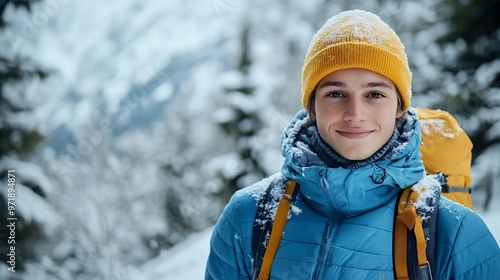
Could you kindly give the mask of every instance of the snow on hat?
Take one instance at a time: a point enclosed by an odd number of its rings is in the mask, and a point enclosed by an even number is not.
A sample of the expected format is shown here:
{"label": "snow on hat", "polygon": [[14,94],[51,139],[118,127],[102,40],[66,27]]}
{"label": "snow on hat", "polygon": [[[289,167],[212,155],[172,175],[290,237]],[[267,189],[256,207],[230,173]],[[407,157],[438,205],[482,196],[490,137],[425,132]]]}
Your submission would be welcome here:
{"label": "snow on hat", "polygon": [[349,68],[361,68],[373,71],[390,79],[396,86],[402,98],[405,112],[411,105],[411,74],[402,42],[393,30],[377,16],[369,12],[358,10],[352,10],[343,12],[329,19],[312,39],[305,59],[302,76],[302,104],[305,108],[314,89],[321,79],[334,71]]}

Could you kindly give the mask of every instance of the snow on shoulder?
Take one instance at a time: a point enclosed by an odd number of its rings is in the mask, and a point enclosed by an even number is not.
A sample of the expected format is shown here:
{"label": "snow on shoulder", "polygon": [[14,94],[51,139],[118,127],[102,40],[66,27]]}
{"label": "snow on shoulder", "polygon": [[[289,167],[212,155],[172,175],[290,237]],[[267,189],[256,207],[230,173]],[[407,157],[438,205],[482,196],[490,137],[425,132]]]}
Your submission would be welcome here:
{"label": "snow on shoulder", "polygon": [[256,203],[258,203],[262,198],[268,186],[275,183],[282,178],[280,173],[276,173],[255,183],[247,187],[243,188],[235,193],[236,196],[244,196],[249,195],[255,199]]}
{"label": "snow on shoulder", "polygon": [[419,193],[418,199],[414,203],[418,213],[422,216],[420,217],[422,222],[426,221],[430,217],[423,213],[429,213],[434,212],[437,205],[437,203],[433,203],[429,204],[428,202],[436,199],[436,195],[441,191],[441,185],[439,181],[435,179],[433,175],[427,175],[418,182],[412,186],[412,191]]}

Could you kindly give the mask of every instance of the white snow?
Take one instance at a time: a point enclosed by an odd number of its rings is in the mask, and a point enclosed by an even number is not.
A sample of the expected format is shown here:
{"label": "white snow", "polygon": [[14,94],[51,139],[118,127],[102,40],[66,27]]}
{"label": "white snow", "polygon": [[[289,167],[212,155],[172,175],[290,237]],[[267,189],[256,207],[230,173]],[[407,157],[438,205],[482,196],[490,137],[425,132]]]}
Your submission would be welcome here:
{"label": "white snow", "polygon": [[165,82],[152,92],[152,99],[154,102],[158,102],[163,101],[168,99],[172,96],[173,88],[172,84],[168,82]]}
{"label": "white snow", "polygon": [[[315,38],[320,40],[329,41],[342,42],[350,38],[347,37],[346,30],[350,30],[355,39],[363,42],[367,42],[370,44],[388,47],[387,42],[391,41],[391,39],[396,38],[396,34],[390,29],[389,29],[387,24],[380,19],[377,15],[371,14],[357,10],[350,12],[343,12],[329,19],[318,33]],[[386,29],[377,30],[381,32],[374,33],[371,26],[375,25],[386,28]],[[325,31],[328,30],[328,34],[322,38],[317,37]]]}
{"label": "white snow", "polygon": [[436,137],[439,135],[446,138],[453,138],[457,136],[462,130],[461,128],[457,130],[457,129],[451,127],[448,120],[440,119],[426,119],[420,121],[422,133],[428,135],[432,135]]}
{"label": "white snow", "polygon": [[232,178],[241,173],[244,169],[245,161],[244,163],[236,152],[231,152],[231,153],[217,157],[210,161],[208,165],[210,172],[214,173],[219,172],[226,178]]}
{"label": "white snow", "polygon": [[170,279],[204,279],[204,272],[210,248],[209,245],[211,234],[214,228],[208,228],[203,231],[190,235],[185,241],[167,251],[163,252],[156,258],[138,267],[128,267],[129,274],[127,279],[146,280],[157,279],[155,280]]}
{"label": "white snow", "polygon": [[291,213],[295,214],[293,215],[298,215],[302,213],[302,209],[301,209],[294,204],[292,204],[291,207]]}
{"label": "white snow", "polygon": [[37,222],[45,225],[43,228],[50,234],[64,221],[61,217],[54,209],[54,208],[43,199],[31,190],[32,189],[21,184],[17,184],[16,187],[17,196],[16,197],[16,203],[18,211],[18,215],[20,215],[24,218],[29,222]]}
{"label": "white snow", "polygon": [[[52,234],[56,227],[62,223],[62,219],[53,206],[31,188],[25,185],[33,185],[40,188],[44,195],[51,195],[54,190],[52,184],[43,171],[41,167],[34,163],[23,161],[9,157],[4,157],[0,162],[0,170],[14,170],[10,174],[14,175],[15,182],[13,187],[15,196],[13,202],[15,205],[15,212],[16,216],[21,216],[29,222],[36,222],[44,225],[43,229],[45,230],[47,234]],[[6,180],[1,181],[2,186],[7,186]],[[0,199],[3,197],[0,194]]]}
{"label": "white snow", "polygon": [[[434,211],[435,206],[431,206],[427,205],[426,200],[434,198],[436,193],[433,191],[441,189],[440,185],[438,181],[429,176],[426,176],[414,185],[412,187],[413,191],[419,192],[418,201],[414,202],[417,209],[423,209],[423,213],[430,213]],[[420,216],[422,221],[428,220],[429,216]]]}
{"label": "white snow", "polygon": [[42,168],[38,165],[34,163],[20,160],[10,157],[4,157],[0,162],[0,170],[6,170],[10,169],[12,170],[16,170],[16,175],[25,182],[35,183],[45,192],[50,192],[54,190],[52,184],[45,174]]}

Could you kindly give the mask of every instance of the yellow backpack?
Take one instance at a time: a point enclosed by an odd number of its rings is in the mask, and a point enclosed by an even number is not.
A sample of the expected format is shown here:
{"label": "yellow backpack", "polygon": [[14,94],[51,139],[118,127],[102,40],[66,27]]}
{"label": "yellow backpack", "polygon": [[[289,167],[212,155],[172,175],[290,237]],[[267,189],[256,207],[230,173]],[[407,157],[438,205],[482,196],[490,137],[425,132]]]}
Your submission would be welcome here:
{"label": "yellow backpack", "polygon": [[420,148],[422,155],[422,159],[427,174],[437,174],[439,171],[445,175],[447,182],[447,186],[443,186],[442,190],[442,194],[446,197],[467,207],[473,209],[471,198],[471,161],[473,144],[465,132],[461,128],[457,121],[450,113],[440,110],[433,110],[421,108],[416,108],[421,127],[422,135],[422,145]]}
{"label": "yellow backpack", "polygon": [[[437,205],[440,194],[471,209],[472,209],[471,192],[471,170],[472,142],[450,113],[445,111],[417,108],[417,114],[421,125],[422,139],[422,144],[420,148],[425,169],[427,174],[438,174],[432,177],[441,182],[441,194],[438,189],[434,199],[426,200],[427,206],[433,207]],[[422,213],[415,207],[420,193],[407,187],[398,197],[393,232],[393,259],[396,279],[433,279],[435,260],[435,235],[437,219],[437,211],[430,213]],[[284,184],[277,184],[269,186],[259,204],[254,225],[252,248],[254,256],[254,267],[252,273],[252,279],[264,280],[269,278],[273,261],[281,240],[291,206],[300,190],[300,185],[291,179]],[[278,187],[283,189],[283,195],[278,204],[274,221],[265,223],[265,227],[256,221],[269,216],[267,204],[272,202],[271,190]],[[421,214],[431,217],[422,222],[420,218]]]}

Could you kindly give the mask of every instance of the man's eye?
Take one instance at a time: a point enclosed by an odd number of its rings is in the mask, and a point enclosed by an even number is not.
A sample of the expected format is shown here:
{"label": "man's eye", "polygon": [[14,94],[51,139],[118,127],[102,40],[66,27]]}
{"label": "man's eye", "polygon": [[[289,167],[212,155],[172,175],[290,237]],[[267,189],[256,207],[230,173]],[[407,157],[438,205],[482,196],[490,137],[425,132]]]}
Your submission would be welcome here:
{"label": "man's eye", "polygon": [[329,97],[333,97],[335,98],[344,96],[343,95],[343,94],[339,92],[333,91],[335,92],[330,92],[326,95]]}
{"label": "man's eye", "polygon": [[372,92],[374,93],[370,93],[369,97],[372,98],[382,98],[385,96],[381,93],[377,92]]}

